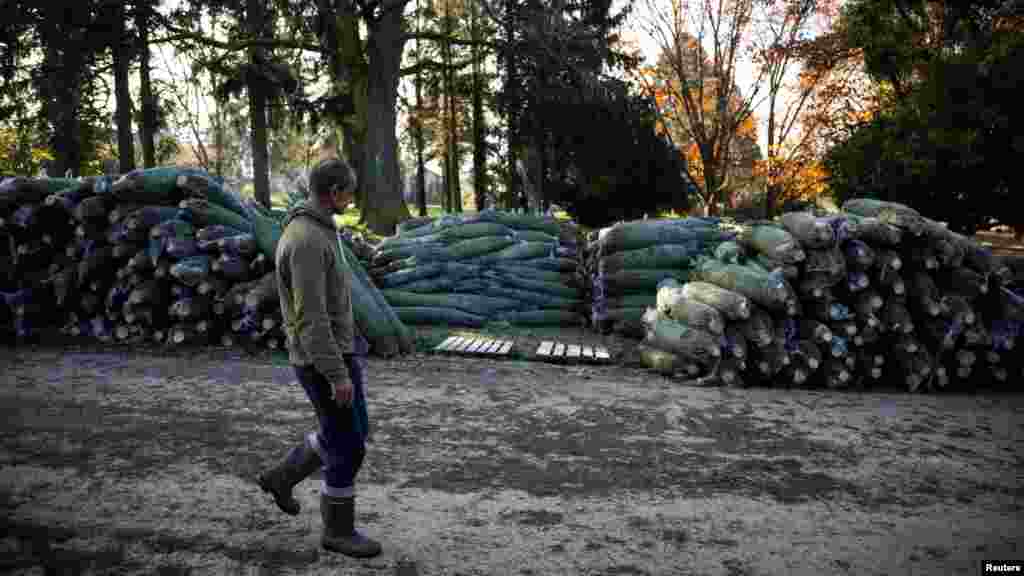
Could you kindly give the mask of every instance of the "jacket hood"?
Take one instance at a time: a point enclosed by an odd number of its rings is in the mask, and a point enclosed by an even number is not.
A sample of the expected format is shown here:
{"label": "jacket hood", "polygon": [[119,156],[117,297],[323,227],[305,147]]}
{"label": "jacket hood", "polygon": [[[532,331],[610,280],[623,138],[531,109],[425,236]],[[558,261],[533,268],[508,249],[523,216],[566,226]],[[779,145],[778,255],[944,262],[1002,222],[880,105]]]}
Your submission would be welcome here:
{"label": "jacket hood", "polygon": [[333,214],[328,212],[312,200],[308,199],[301,201],[288,212],[283,222],[283,227],[287,227],[288,224],[297,217],[304,216],[308,217],[320,225],[332,231],[338,230],[333,218]]}

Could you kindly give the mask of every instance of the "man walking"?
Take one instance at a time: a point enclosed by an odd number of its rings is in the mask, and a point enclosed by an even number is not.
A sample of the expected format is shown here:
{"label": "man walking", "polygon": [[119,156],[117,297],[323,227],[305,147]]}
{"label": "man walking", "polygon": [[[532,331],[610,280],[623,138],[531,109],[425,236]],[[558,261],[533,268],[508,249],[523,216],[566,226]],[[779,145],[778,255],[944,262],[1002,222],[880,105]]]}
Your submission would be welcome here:
{"label": "man walking", "polygon": [[273,496],[278,507],[287,514],[298,515],[300,506],[292,495],[293,487],[323,465],[324,479],[321,491],[322,547],[354,557],[373,557],[381,552],[380,544],[360,534],[354,527],[354,480],[364,459],[368,425],[362,366],[353,352],[356,338],[351,301],[351,272],[339,246],[338,230],[332,216],[342,213],[355,197],[356,176],[348,164],[336,158],[322,161],[311,173],[309,198],[291,210],[284,221],[284,230],[276,250],[276,272],[290,361],[319,419],[319,430],[311,433],[275,467],[261,474],[258,481],[261,488]]}

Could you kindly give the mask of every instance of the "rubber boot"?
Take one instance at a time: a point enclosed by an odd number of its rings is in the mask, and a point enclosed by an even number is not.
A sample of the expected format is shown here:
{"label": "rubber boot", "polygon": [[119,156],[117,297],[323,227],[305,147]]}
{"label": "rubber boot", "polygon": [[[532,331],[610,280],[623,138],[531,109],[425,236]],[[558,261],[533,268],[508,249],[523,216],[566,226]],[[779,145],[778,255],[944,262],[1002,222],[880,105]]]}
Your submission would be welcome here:
{"label": "rubber boot", "polygon": [[260,474],[258,480],[258,484],[263,491],[271,494],[280,510],[289,515],[298,515],[300,511],[300,504],[292,495],[292,488],[322,466],[322,461],[319,455],[309,444],[307,439],[303,443],[293,448],[284,460],[275,467]]}
{"label": "rubber boot", "polygon": [[377,542],[362,535],[354,527],[354,497],[336,498],[321,493],[321,510],[323,522],[322,545],[325,549],[356,558],[367,558],[376,556],[381,553],[381,545]]}

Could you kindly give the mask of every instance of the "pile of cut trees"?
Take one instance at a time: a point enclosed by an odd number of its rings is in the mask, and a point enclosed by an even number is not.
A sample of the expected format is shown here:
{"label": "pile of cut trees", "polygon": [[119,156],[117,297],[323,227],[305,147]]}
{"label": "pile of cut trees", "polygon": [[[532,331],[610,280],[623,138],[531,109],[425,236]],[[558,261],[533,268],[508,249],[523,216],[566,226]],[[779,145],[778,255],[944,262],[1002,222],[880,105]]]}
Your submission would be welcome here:
{"label": "pile of cut trees", "polygon": [[[155,342],[170,345],[235,345],[283,348],[285,344],[273,266],[282,213],[270,211],[223,188],[217,180],[201,170],[173,167],[134,171],[118,178],[54,179],[11,178],[0,183],[0,254],[6,273],[0,291],[0,323],[15,339],[26,339],[58,326],[65,335],[91,337],[107,343]],[[372,286],[356,257],[349,252],[348,258],[358,280],[353,288],[354,310],[359,327],[375,351],[387,354],[412,351],[411,339],[397,318],[388,317],[383,298],[374,299]]]}
{"label": "pile of cut trees", "polygon": [[434,219],[420,219],[403,222],[396,235],[385,239],[377,245],[371,259],[370,274],[399,318],[407,324],[460,326],[478,328],[489,322],[504,321],[516,325],[579,325],[582,319],[581,287],[585,284],[578,275],[578,231],[574,224],[545,216],[524,215],[491,210],[469,215],[448,215]]}
{"label": "pile of cut trees", "polygon": [[719,220],[706,218],[685,218],[681,219],[655,219],[626,222],[592,232],[587,246],[583,272],[588,281],[587,301],[590,305],[590,318],[592,327],[601,333],[613,332],[628,336],[643,337],[645,330],[642,319],[646,309],[655,305],[655,293],[659,283],[665,280],[686,282],[700,256],[707,255],[719,244],[732,238],[733,234],[720,226]]}
{"label": "pile of cut trees", "polygon": [[877,384],[898,385],[910,391],[969,389],[984,383],[1001,385],[1023,375],[1021,362],[1012,353],[1024,319],[1021,273],[974,240],[953,232],[904,205],[868,199],[846,201],[839,214],[788,213],[773,221],[720,225],[736,236],[715,246],[711,256],[701,256],[684,280],[664,278],[654,292],[655,303],[643,313],[644,341],[639,348],[642,361],[653,370],[734,385],[809,386],[835,389],[858,388]]}

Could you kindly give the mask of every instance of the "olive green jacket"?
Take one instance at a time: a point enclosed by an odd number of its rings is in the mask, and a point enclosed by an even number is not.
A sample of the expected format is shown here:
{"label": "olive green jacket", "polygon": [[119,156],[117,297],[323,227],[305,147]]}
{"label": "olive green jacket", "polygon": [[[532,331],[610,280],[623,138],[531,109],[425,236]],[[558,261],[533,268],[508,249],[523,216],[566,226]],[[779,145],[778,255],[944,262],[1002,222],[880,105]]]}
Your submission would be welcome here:
{"label": "olive green jacket", "polygon": [[338,230],[331,214],[309,199],[290,210],[283,223],[284,229],[275,252],[276,274],[284,326],[288,342],[289,360],[292,365],[301,366],[312,365],[332,383],[348,379],[348,372],[342,355],[353,353],[354,329],[351,294],[352,274],[339,246]]}

